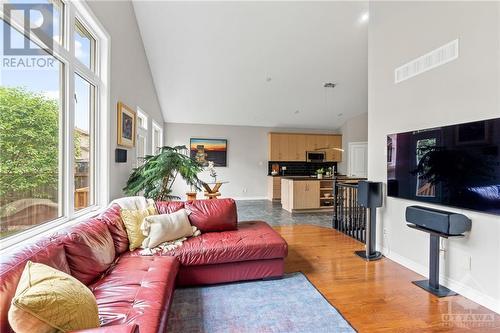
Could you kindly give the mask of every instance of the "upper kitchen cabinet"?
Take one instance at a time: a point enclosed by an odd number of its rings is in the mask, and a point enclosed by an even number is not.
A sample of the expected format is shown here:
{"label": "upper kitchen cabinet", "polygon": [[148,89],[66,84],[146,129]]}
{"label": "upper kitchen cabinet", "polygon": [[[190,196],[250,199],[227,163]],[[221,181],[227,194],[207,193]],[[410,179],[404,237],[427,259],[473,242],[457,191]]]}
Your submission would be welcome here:
{"label": "upper kitchen cabinet", "polygon": [[302,134],[284,134],[288,136],[288,152],[287,156],[289,161],[306,161],[306,156],[305,152],[306,150],[306,135]]}
{"label": "upper kitchen cabinet", "polygon": [[326,161],[339,162],[343,159],[342,158],[341,150],[342,146],[342,136],[334,134],[330,135],[320,134],[288,133],[269,133],[269,161],[306,161],[306,152],[320,150],[326,152]]}
{"label": "upper kitchen cabinet", "polygon": [[288,157],[288,138],[285,134],[279,133],[269,133],[269,161],[286,161]]}
{"label": "upper kitchen cabinet", "polygon": [[326,151],[326,157],[328,161],[334,161],[338,162],[342,161],[342,136],[340,135],[330,135],[332,136],[327,136],[327,144],[329,149],[327,150]]}

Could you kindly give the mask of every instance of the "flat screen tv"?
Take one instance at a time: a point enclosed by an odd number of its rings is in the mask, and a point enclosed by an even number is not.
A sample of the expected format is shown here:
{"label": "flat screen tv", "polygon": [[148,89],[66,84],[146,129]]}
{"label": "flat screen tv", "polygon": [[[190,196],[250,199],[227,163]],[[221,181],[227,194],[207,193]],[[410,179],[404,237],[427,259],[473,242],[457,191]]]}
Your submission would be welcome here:
{"label": "flat screen tv", "polygon": [[500,118],[387,135],[387,162],[388,196],[444,205],[473,210],[500,215]]}

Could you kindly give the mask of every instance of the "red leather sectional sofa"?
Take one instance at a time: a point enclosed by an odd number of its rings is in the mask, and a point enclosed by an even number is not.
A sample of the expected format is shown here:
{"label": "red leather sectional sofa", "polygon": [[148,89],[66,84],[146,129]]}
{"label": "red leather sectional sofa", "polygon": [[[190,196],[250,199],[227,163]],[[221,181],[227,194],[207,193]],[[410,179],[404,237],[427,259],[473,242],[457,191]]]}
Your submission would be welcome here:
{"label": "red leather sectional sofa", "polygon": [[120,333],[142,333],[163,332],[167,331],[167,320],[175,286],[185,286],[279,277],[284,274],[284,259],[287,254],[287,243],[269,225],[261,221],[242,222],[237,224],[236,205],[233,199],[201,200],[187,202],[156,202],[159,213],[170,213],[186,206],[193,212],[189,218],[199,226],[227,230],[218,232],[205,232],[200,236],[188,239],[182,246],[172,251],[143,257],[138,250],[132,252],[128,250],[128,240],[118,205],[113,205],[100,215],[26,246],[21,250],[1,258],[0,277],[0,333],[13,332],[8,324],[7,313],[21,274],[28,260],[45,264],[72,275],[90,288],[97,300],[101,322],[100,328],[79,332]]}

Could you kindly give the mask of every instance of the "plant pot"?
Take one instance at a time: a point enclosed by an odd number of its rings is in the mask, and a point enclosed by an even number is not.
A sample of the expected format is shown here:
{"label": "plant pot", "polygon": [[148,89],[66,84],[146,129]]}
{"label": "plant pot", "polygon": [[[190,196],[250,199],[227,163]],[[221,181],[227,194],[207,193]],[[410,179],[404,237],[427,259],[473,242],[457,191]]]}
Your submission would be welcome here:
{"label": "plant pot", "polygon": [[317,174],[317,178],[320,179],[324,178],[323,177],[323,174]]}

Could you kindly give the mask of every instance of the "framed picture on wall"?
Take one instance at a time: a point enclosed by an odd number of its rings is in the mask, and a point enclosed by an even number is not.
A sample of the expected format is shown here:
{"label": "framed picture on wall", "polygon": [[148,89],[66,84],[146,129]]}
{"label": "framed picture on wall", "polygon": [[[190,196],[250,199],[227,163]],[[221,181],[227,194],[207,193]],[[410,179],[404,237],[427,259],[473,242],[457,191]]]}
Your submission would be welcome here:
{"label": "framed picture on wall", "polygon": [[131,148],[135,147],[136,131],[136,112],[122,102],[118,102],[117,109],[117,144],[124,147]]}
{"label": "framed picture on wall", "polygon": [[202,166],[208,166],[208,161],[214,162],[215,167],[227,167],[227,139],[213,139],[191,138],[190,141],[190,156],[198,161]]}

